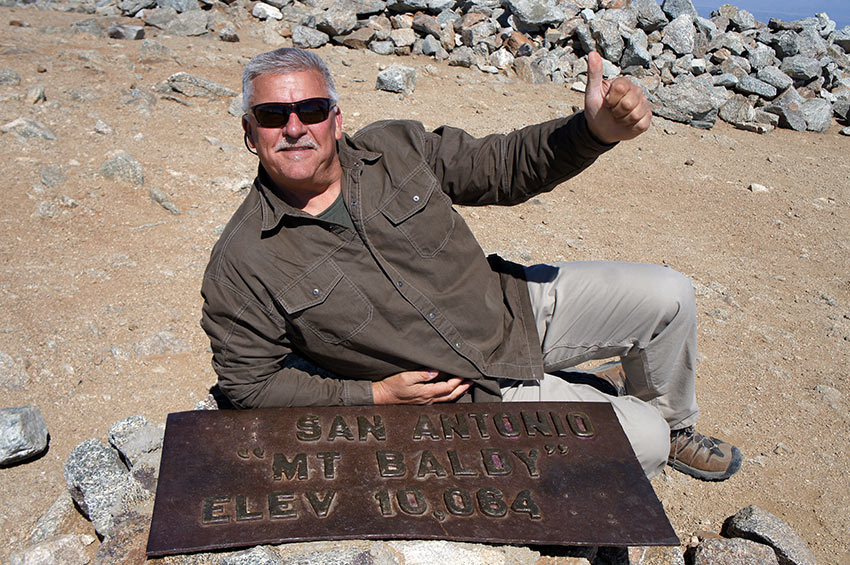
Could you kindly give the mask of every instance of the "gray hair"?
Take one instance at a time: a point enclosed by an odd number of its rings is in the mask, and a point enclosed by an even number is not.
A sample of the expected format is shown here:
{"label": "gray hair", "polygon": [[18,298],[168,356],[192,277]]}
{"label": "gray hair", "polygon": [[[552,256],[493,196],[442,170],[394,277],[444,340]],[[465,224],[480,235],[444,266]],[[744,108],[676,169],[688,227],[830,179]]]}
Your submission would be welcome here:
{"label": "gray hair", "polygon": [[247,112],[252,107],[253,88],[252,81],[261,75],[274,74],[287,74],[297,72],[316,70],[321,74],[325,83],[328,97],[334,105],[338,102],[338,96],[333,80],[325,62],[318,56],[308,51],[296,48],[281,48],[276,50],[260,54],[252,58],[245,66],[242,74],[243,112]]}

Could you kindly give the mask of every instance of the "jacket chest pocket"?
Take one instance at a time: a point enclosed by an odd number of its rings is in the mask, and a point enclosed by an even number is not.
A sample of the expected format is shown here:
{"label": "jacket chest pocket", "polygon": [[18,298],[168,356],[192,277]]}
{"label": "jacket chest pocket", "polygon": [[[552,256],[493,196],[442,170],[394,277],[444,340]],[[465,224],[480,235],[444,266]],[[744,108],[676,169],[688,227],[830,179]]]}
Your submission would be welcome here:
{"label": "jacket chest pocket", "polygon": [[427,168],[420,166],[394,191],[392,196],[381,208],[382,213],[389,221],[410,243],[421,257],[433,257],[447,244],[454,230],[456,219],[456,214],[452,207],[449,197],[440,190],[438,182]]}
{"label": "jacket chest pocket", "polygon": [[276,299],[283,307],[292,323],[307,329],[323,341],[332,344],[338,344],[350,339],[368,324],[372,317],[373,307],[366,297],[332,260],[328,259],[323,262],[277,294]]}

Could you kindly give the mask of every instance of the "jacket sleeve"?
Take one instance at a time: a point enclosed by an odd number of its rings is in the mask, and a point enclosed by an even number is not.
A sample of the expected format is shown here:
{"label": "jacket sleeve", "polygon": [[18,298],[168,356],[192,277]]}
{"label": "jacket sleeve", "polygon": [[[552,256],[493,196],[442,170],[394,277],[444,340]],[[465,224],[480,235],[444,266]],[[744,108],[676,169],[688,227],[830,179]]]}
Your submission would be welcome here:
{"label": "jacket sleeve", "polygon": [[339,378],[320,369],[300,356],[292,349],[282,324],[275,323],[260,303],[245,295],[224,281],[215,279],[208,273],[203,282],[202,293],[204,299],[201,324],[210,340],[213,355],[212,366],[218,376],[218,385],[224,395],[238,408],[346,405],[373,404],[371,382]]}
{"label": "jacket sleeve", "polygon": [[443,189],[455,204],[468,205],[486,205],[491,204],[510,205],[522,202],[537,194],[551,190],[564,181],[578,174],[592,164],[598,156],[614,146],[601,143],[590,133],[583,111],[569,117],[526,127],[507,134],[494,134],[477,139],[460,129],[444,126],[426,135],[426,149],[433,171],[441,181]]}

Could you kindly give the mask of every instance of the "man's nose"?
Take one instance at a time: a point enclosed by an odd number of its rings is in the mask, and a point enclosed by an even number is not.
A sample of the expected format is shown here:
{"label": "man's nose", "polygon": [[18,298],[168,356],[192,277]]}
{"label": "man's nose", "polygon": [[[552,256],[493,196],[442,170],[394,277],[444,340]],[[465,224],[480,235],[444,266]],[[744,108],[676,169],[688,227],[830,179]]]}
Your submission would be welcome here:
{"label": "man's nose", "polygon": [[305,134],[307,127],[301,121],[296,112],[291,112],[288,120],[284,128],[284,132],[287,137],[298,138]]}

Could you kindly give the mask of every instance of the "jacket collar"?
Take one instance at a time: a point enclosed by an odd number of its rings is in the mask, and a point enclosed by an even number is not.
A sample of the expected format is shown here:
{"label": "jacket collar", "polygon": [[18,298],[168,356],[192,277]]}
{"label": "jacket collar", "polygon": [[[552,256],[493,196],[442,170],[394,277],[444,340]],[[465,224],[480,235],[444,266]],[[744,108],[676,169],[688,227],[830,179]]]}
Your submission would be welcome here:
{"label": "jacket collar", "polygon": [[[254,184],[259,194],[261,213],[261,228],[264,232],[276,229],[285,216],[312,218],[313,216],[289,205],[272,190],[272,181],[260,163]],[[347,133],[337,144],[337,153],[343,170],[350,170],[357,167],[361,162],[372,163],[378,160],[382,155],[381,153],[357,149],[352,142]],[[343,186],[347,181],[347,176],[343,175]]]}

